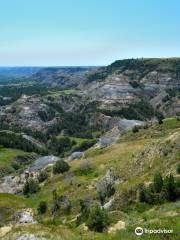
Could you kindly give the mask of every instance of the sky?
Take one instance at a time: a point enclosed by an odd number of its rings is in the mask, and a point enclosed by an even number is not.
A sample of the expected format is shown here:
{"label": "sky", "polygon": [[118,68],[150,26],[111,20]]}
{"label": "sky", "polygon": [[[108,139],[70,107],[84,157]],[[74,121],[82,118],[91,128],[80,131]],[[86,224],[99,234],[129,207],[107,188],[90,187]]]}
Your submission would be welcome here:
{"label": "sky", "polygon": [[83,66],[106,65],[118,59],[149,57],[180,57],[180,0],[26,0],[0,0],[0,66]]}

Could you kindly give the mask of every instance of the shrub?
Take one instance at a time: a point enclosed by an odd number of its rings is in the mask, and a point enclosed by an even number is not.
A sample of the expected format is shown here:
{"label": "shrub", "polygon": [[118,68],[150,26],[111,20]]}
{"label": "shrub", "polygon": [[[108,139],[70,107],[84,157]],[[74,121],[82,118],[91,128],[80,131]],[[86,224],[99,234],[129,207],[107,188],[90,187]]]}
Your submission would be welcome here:
{"label": "shrub", "polygon": [[21,166],[20,163],[13,161],[12,163],[12,167],[16,170],[20,169]]}
{"label": "shrub", "polygon": [[53,167],[53,173],[56,174],[63,173],[69,170],[70,168],[69,164],[66,162],[62,160],[60,160],[56,162]]}
{"label": "shrub", "polygon": [[158,171],[156,174],[155,172],[154,179],[154,185],[153,183],[154,190],[156,193],[160,193],[162,189],[163,185],[163,180],[161,175]]}
{"label": "shrub", "polygon": [[147,188],[143,185],[141,185],[139,192],[139,200],[140,202],[144,202],[149,204],[153,204],[154,202],[154,196],[151,188]]}
{"label": "shrub", "polygon": [[163,189],[164,189],[166,199],[170,201],[174,201],[176,198],[176,186],[173,175],[171,175],[167,176],[164,180],[164,185]]}
{"label": "shrub", "polygon": [[136,125],[135,125],[132,130],[133,132],[134,133],[139,132],[139,127]]}
{"label": "shrub", "polygon": [[27,181],[26,182],[24,185],[23,190],[23,194],[26,195],[35,193],[39,191],[39,189],[40,189],[38,184],[37,181],[33,180],[35,179],[31,179]]}
{"label": "shrub", "polygon": [[163,120],[161,118],[158,122],[160,125],[163,124]]}
{"label": "shrub", "polygon": [[96,231],[99,232],[103,232],[107,227],[110,223],[110,221],[109,217],[107,213],[104,209],[102,209],[97,205],[93,207],[90,210],[88,218],[86,222],[86,223],[90,230]]}
{"label": "shrub", "polygon": [[141,185],[139,191],[139,201],[142,202],[146,202],[146,190],[144,185]]}
{"label": "shrub", "polygon": [[46,180],[49,176],[47,172],[48,171],[43,170],[41,171],[40,172],[38,176],[38,180],[40,183]]}
{"label": "shrub", "polygon": [[41,201],[39,204],[39,205],[37,209],[39,214],[44,214],[47,210],[48,206],[46,202],[45,201]]}
{"label": "shrub", "polygon": [[177,174],[180,174],[180,164],[178,164],[176,170]]}

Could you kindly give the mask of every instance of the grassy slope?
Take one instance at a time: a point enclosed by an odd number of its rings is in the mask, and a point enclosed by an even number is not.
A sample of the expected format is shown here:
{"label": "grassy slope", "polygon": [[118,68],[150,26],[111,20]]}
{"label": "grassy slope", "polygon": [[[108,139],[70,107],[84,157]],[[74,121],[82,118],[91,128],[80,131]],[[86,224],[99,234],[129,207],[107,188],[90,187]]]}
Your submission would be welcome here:
{"label": "grassy slope", "polygon": [[[86,156],[91,160],[94,170],[87,174],[81,174],[80,170],[83,160],[75,161],[71,163],[71,171],[74,175],[71,182],[69,173],[53,177],[48,180],[37,195],[32,197],[36,207],[40,200],[45,199],[51,204],[52,198],[52,190],[56,188],[59,194],[67,195],[71,199],[72,207],[72,212],[67,216],[61,215],[57,221],[58,227],[53,226],[50,211],[39,220],[43,225],[21,227],[21,231],[25,230],[31,232],[33,231],[55,239],[107,239],[111,240],[122,239],[136,239],[134,232],[135,226],[144,226],[148,228],[165,228],[169,229],[173,228],[176,233],[180,223],[178,216],[180,203],[169,203],[151,208],[146,206],[144,210],[131,209],[128,213],[123,215],[127,226],[126,230],[122,230],[112,236],[105,234],[96,234],[89,232],[82,232],[83,238],[78,237],[81,233],[80,228],[76,228],[70,221],[79,213],[79,199],[86,197],[88,195],[92,195],[97,199],[97,193],[94,186],[97,180],[101,178],[111,166],[123,181],[123,182],[117,186],[117,193],[122,190],[143,182],[148,182],[152,180],[153,175],[156,170],[160,170],[164,175],[171,172],[175,174],[175,170],[179,159],[179,154],[178,150],[180,137],[180,122],[175,119],[168,119],[161,125],[156,125],[148,129],[143,129],[136,133],[129,132],[123,136],[119,142],[107,148],[101,149],[91,149],[86,152]],[[146,234],[138,239],[167,239],[159,234],[152,236]],[[121,220],[122,212],[118,211],[116,215],[112,213],[114,217],[114,222]],[[170,239],[178,239],[175,233]],[[15,232],[20,231],[19,227],[13,231]],[[67,225],[69,225],[71,230],[67,230]],[[62,228],[61,224],[65,225]]]}
{"label": "grassy slope", "polygon": [[18,210],[23,208],[34,207],[34,204],[32,200],[30,199],[25,198],[21,196],[14,195],[12,194],[0,193],[0,225],[4,225],[5,224],[12,219],[12,215]]}
{"label": "grassy slope", "polygon": [[13,159],[18,156],[23,156],[27,154],[26,152],[20,150],[7,148],[0,148],[0,169],[4,169],[5,172],[10,173],[14,171],[14,170],[12,166]]}

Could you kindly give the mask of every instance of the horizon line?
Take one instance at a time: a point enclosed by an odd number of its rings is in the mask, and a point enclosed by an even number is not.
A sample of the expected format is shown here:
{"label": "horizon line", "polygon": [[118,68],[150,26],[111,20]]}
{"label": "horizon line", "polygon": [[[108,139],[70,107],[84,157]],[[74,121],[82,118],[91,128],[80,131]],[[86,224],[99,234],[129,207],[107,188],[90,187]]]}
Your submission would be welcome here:
{"label": "horizon line", "polygon": [[0,68],[16,68],[25,67],[23,68],[27,67],[28,69],[28,67],[37,68],[45,68],[49,67],[53,68],[64,67],[105,67],[115,62],[116,61],[130,60],[135,59],[135,60],[148,59],[180,59],[180,55],[179,57],[138,57],[124,58],[120,58],[113,61],[108,64],[96,65],[0,65]]}

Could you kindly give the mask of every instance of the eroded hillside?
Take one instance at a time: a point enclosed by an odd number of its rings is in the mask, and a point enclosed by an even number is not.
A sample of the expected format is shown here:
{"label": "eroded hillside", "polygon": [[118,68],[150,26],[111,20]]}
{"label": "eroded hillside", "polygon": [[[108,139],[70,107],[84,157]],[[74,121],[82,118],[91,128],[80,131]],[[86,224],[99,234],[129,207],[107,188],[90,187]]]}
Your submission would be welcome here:
{"label": "eroded hillside", "polygon": [[[165,184],[166,178],[171,175],[174,176],[176,182],[179,181],[179,175],[177,169],[179,161],[180,123],[178,118],[164,120],[162,124],[154,124],[150,127],[139,127],[137,132],[130,130],[122,136],[117,143],[105,148],[95,146],[85,152],[83,156],[78,160],[70,161],[66,159],[71,169],[61,174],[54,173],[52,165],[47,168],[48,176],[40,185],[40,189],[35,193],[31,194],[27,197],[11,195],[0,193],[0,208],[3,209],[3,218],[7,231],[3,239],[17,239],[21,236],[43,237],[46,239],[76,239],[80,236],[84,239],[117,239],[122,238],[131,239],[135,239],[134,230],[136,226],[140,226],[148,228],[154,228],[157,224],[163,228],[168,228],[169,223],[175,232],[170,239],[178,239],[177,231],[178,227],[179,205],[178,197],[176,200],[156,199],[153,203],[141,202],[139,198],[140,191],[142,184],[148,188],[153,182],[154,174],[161,173]],[[105,233],[97,234],[88,230],[89,223],[82,206],[90,210],[96,204],[103,206],[107,213],[110,221]],[[28,216],[33,216],[33,220],[29,217],[28,223],[22,223],[22,217],[18,220],[14,220],[13,216],[19,211]],[[47,204],[48,208],[45,213],[39,213],[37,209],[39,204],[43,199]],[[32,213],[25,212],[26,208],[30,208]],[[16,225],[12,225],[12,221],[16,221]],[[103,198],[99,193],[104,193]],[[172,225],[172,221],[177,223]],[[111,191],[108,190],[108,185]]]}

